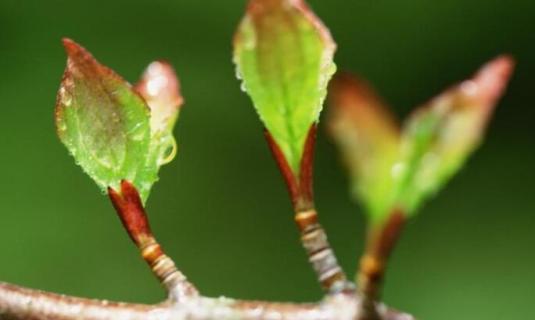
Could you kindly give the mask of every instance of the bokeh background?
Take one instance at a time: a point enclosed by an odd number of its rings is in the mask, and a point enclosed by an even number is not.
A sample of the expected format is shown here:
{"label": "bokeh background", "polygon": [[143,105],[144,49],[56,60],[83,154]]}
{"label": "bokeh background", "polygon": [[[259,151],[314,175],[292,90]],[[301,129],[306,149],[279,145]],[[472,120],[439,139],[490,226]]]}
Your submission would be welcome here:
{"label": "bokeh background", "polygon": [[[86,46],[97,58],[133,82],[152,59],[163,58],[172,62],[181,76],[186,103],[176,131],[181,149],[175,162],[163,168],[148,205],[154,231],[171,256],[205,295],[257,299],[305,301],[320,299],[321,293],[299,244],[285,188],[263,140],[262,129],[248,97],[240,91],[231,60],[231,39],[246,2],[233,0],[69,1],[0,0],[0,200],[0,281],[80,296],[151,303],[165,296],[127,237],[107,199],[76,165],[54,134],[53,113],[55,98],[65,61],[60,37],[69,36]],[[515,55],[519,66],[507,94],[498,107],[485,144],[441,194],[426,205],[421,215],[411,221],[394,255],[386,280],[385,301],[426,320],[532,319],[535,294],[535,100],[535,1],[461,0],[430,1],[358,0],[310,0],[310,4],[331,30],[339,46],[336,58],[339,68],[355,71],[371,81],[400,117],[453,83],[466,78],[487,60],[504,51]],[[352,275],[363,246],[365,220],[360,206],[349,200],[347,182],[334,148],[321,130],[316,156],[316,193],[321,219],[345,269]]]}

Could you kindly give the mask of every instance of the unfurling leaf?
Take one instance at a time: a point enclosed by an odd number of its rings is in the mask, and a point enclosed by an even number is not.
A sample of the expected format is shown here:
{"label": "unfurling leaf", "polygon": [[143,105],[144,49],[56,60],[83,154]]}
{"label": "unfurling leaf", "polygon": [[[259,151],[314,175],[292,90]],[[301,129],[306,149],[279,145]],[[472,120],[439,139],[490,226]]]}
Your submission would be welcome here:
{"label": "unfurling leaf", "polygon": [[391,176],[392,167],[396,160],[399,146],[399,127],[394,117],[368,84],[361,80],[348,74],[340,74],[335,76],[329,87],[329,101],[331,106],[328,119],[329,131],[339,147],[345,164],[349,171],[352,183],[352,193],[355,198],[361,198],[365,205],[368,212],[375,216],[384,213],[388,208],[393,182]]}
{"label": "unfurling leaf", "polygon": [[[165,62],[159,61],[155,61],[148,66],[142,76],[141,80],[136,84],[135,89],[146,101],[150,110],[150,132],[150,142],[145,169],[141,172],[139,180],[154,183],[158,178],[157,174],[160,166],[169,163],[175,157],[177,150],[177,145],[173,133],[174,126],[178,118],[183,99],[180,93],[180,86],[179,81],[171,65]],[[140,190],[141,195],[145,200],[145,194]]]}
{"label": "unfurling leaf", "polygon": [[336,47],[328,31],[302,0],[250,0],[247,11],[239,27],[234,40],[234,61],[237,66],[237,72],[242,81],[243,89],[248,92],[259,115],[269,133],[281,151],[294,175],[298,176],[303,155],[305,142],[311,127],[317,123],[326,93],[326,87],[335,69],[333,55]]}
{"label": "unfurling leaf", "polygon": [[[174,142],[171,133],[181,99],[177,100],[156,97],[150,89],[151,76],[146,76],[138,89],[150,103],[150,110],[143,98],[124,80],[112,70],[98,63],[89,52],[71,40],[65,38],[64,45],[68,56],[67,64],[57,98],[56,109],[56,124],[59,137],[82,168],[104,192],[109,187],[118,189],[122,180],[132,181],[141,194],[142,200],[146,201],[152,185],[157,179],[157,173],[162,161],[166,156],[163,145],[173,148]],[[161,97],[179,96],[177,92],[171,94],[159,87]],[[175,81],[173,77],[168,77],[168,81]]]}
{"label": "unfurling leaf", "polygon": [[169,63],[161,61],[155,61],[148,66],[142,76],[141,80],[136,84],[135,89],[145,100],[148,104],[151,110],[151,131],[152,135],[165,134],[171,135],[179,113],[179,109],[183,102],[183,98],[180,94],[180,85],[177,77],[172,67]]}
{"label": "unfurling leaf", "polygon": [[400,210],[407,215],[412,215],[427,198],[441,188],[462,166],[468,157],[478,146],[495,105],[503,93],[513,68],[512,58],[502,56],[488,63],[472,78],[450,89],[419,109],[408,119],[400,133],[391,116],[367,86],[361,82],[346,75],[338,78],[331,87],[330,99],[332,107],[331,116],[329,121],[331,132],[350,170],[353,187],[357,194],[366,205],[368,213],[374,221],[383,221],[392,210]]}
{"label": "unfurling leaf", "polygon": [[435,193],[442,186],[459,170],[469,156],[479,146],[487,124],[498,100],[502,96],[513,69],[513,62],[511,58],[506,56],[501,56],[482,67],[474,77],[450,89],[419,109],[407,120],[401,140],[399,161],[396,165],[395,175],[396,187],[395,194],[396,200],[405,210],[409,214],[413,214],[425,199]]}

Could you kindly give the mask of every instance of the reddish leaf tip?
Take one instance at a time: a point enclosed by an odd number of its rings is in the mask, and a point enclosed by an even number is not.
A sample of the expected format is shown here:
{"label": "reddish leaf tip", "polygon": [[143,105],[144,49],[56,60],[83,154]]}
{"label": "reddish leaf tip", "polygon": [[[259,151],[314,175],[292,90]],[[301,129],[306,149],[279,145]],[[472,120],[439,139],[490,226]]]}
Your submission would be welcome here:
{"label": "reddish leaf tip", "polygon": [[62,41],[64,47],[69,57],[76,56],[82,54],[88,54],[88,52],[80,45],[73,40],[69,38],[63,38]]}
{"label": "reddish leaf tip", "polygon": [[329,99],[335,107],[345,108],[345,107],[349,108],[353,106],[360,108],[370,103],[370,101],[380,100],[378,96],[374,91],[368,82],[353,74],[346,72],[337,72],[329,84]]}
{"label": "reddish leaf tip", "polygon": [[[320,35],[327,46],[333,51],[336,49],[336,44],[332,38],[329,30],[310,8],[305,0],[249,0],[247,7],[247,14],[248,14],[255,19],[263,18],[274,12],[288,11],[295,10],[306,17],[309,23],[311,23]],[[235,43],[239,41],[238,33],[234,38]]]}
{"label": "reddish leaf tip", "polygon": [[477,74],[476,79],[494,78],[498,80],[503,83],[507,81],[510,77],[513,71],[515,64],[514,58],[510,55],[501,55],[492,60],[484,65]]}
{"label": "reddish leaf tip", "polygon": [[162,60],[158,60],[149,64],[149,65],[143,74],[140,81],[135,86],[135,90],[151,104],[152,101],[171,106],[175,109],[179,109],[184,102],[180,89],[181,88],[179,79],[173,67],[169,62]]}
{"label": "reddish leaf tip", "polygon": [[62,38],[62,42],[64,46],[64,47],[68,48],[67,47],[75,46],[77,45],[75,41],[67,37],[63,37],[65,38]]}
{"label": "reddish leaf tip", "polygon": [[491,68],[495,68],[505,73],[510,73],[514,67],[515,63],[515,61],[514,57],[510,54],[503,54],[498,56],[486,64],[484,65],[483,69],[487,68],[487,67]]}
{"label": "reddish leaf tip", "polygon": [[87,85],[92,85],[92,82],[97,81],[101,81],[101,78],[107,76],[115,78],[117,80],[129,84],[124,79],[109,68],[99,63],[88,50],[70,38],[63,38],[62,41],[68,58],[67,67],[64,76],[62,85],[65,85],[66,79],[73,77],[73,73],[85,74],[89,79]]}
{"label": "reddish leaf tip", "polygon": [[396,118],[390,111],[387,104],[367,81],[353,74],[346,72],[337,72],[330,83],[328,96],[330,108],[329,128],[334,135],[334,129],[340,121],[349,123],[351,121],[360,129],[372,129],[368,133],[375,134],[384,133],[393,137],[398,135],[400,130],[398,122]]}
{"label": "reddish leaf tip", "polygon": [[[494,108],[498,100],[504,93],[515,66],[515,60],[509,55],[501,55],[481,66],[473,77],[454,86],[447,91],[432,99],[427,105],[440,105],[439,101],[442,99],[460,99],[463,100],[456,105],[466,105],[474,107],[482,111],[483,118],[488,119]],[[425,111],[427,107],[421,107],[412,112],[418,114]]]}
{"label": "reddish leaf tip", "polygon": [[495,102],[503,93],[514,69],[515,62],[511,55],[501,55],[484,65],[477,73],[473,81],[480,89],[482,101],[491,104]]}

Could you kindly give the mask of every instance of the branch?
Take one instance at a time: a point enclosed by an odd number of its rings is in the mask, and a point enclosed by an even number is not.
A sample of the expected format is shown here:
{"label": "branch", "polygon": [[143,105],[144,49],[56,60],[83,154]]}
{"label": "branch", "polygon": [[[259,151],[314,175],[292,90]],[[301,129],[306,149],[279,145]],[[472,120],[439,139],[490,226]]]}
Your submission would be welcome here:
{"label": "branch", "polygon": [[[38,291],[0,282],[0,320],[151,320],[309,320],[347,320],[362,319],[363,300],[351,290],[341,290],[337,293],[333,292],[318,303],[300,304],[251,301],[243,301],[226,298],[208,298],[199,295],[196,289],[175,266],[174,262],[165,254],[151,232],[149,222],[138,193],[134,186],[127,181],[122,181],[120,191],[108,190],[110,198],[126,230],[159,281],[166,287],[169,296],[167,300],[155,305],[133,304],[80,298]],[[320,252],[332,253],[327,244],[325,235],[314,236],[321,228],[307,228],[317,225],[315,211],[313,217],[304,217],[296,219],[303,232],[303,241],[309,253],[314,253],[310,257],[319,274],[328,274],[332,264],[325,264],[313,258]],[[411,316],[389,309],[380,303],[375,306],[382,320],[413,320]],[[333,284],[338,281],[331,282],[324,278],[325,283]]]}
{"label": "branch", "polygon": [[[0,319],[5,320],[134,320],[233,320],[239,319],[248,320],[352,320],[359,316],[357,312],[360,301],[356,295],[339,294],[331,296],[319,303],[310,304],[277,303],[253,301],[243,301],[224,298],[216,298],[196,297],[176,303],[165,302],[160,304],[152,305],[121,303],[87,299],[49,293],[0,282]],[[412,316],[398,312],[380,305],[378,309],[383,320],[415,320]]]}
{"label": "branch", "polygon": [[328,241],[326,233],[318,220],[317,212],[314,207],[313,186],[313,159],[317,125],[313,124],[309,130],[305,144],[301,161],[300,170],[298,174],[294,173],[291,168],[281,149],[270,133],[266,129],[265,134],[269,147],[286,183],[294,211],[294,219],[299,229],[301,241],[312,267],[316,274],[319,281],[326,292],[331,293],[337,293],[342,292],[350,293],[354,291],[354,287],[351,283],[347,281],[347,276],[338,263],[336,256]]}
{"label": "branch", "polygon": [[[132,304],[72,297],[28,289],[0,282],[0,320],[127,320],[227,320],[274,320],[349,320],[360,319],[363,301],[359,296],[348,290],[330,294],[321,302],[314,304],[302,304],[243,301],[225,298],[209,298],[200,296],[195,288],[175,266],[174,262],[164,253],[151,232],[148,219],[136,189],[130,182],[122,181],[120,193],[110,188],[109,195],[125,228],[156,276],[167,289],[169,297],[166,301],[155,305]],[[317,240],[311,241],[303,239],[309,252],[318,251],[316,244],[318,237],[312,236],[317,230],[312,232],[305,227],[317,224],[314,216],[306,219],[297,219],[298,225],[302,226],[303,235]],[[387,308],[379,303],[377,309],[382,320],[412,320],[412,317]],[[321,272],[329,271],[324,264],[312,260]],[[325,251],[326,239],[324,235],[319,240],[321,252]]]}

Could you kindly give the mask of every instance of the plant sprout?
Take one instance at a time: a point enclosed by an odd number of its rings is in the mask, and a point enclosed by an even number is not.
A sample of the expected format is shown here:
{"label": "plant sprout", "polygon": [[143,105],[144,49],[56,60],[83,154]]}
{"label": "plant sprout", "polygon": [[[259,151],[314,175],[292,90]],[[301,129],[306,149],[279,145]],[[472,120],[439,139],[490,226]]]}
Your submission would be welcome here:
{"label": "plant sprout", "polygon": [[[73,320],[135,319],[184,320],[236,319],[259,320],[406,320],[414,317],[386,307],[380,300],[380,289],[389,256],[406,220],[416,215],[428,199],[439,191],[460,169],[480,143],[494,108],[504,91],[513,69],[512,57],[501,56],[488,63],[470,79],[455,86],[420,107],[401,125],[367,83],[349,74],[339,73],[331,80],[336,71],[334,56],[336,45],[329,31],[303,0],[250,0],[235,35],[233,58],[242,87],[248,94],[264,128],[268,144],[288,188],[294,216],[307,257],[326,294],[320,302],[311,304],[277,303],[204,297],[167,256],[151,230],[145,206],[161,166],[174,159],[178,147],[173,132],[183,102],[178,79],[171,65],[160,60],[149,64],[138,83],[133,86],[109,68],[98,62],[86,49],[68,38],[63,41],[67,54],[67,64],[57,96],[55,118],[58,136],[76,162],[109,197],[125,229],[156,277],[167,291],[168,300],[156,305],[127,304],[62,296],[0,283],[0,319]],[[316,134],[327,91],[329,91],[329,112],[326,124],[348,170],[353,198],[363,203],[369,221],[366,248],[354,281],[348,279],[327,239],[327,234],[319,222],[313,191],[313,163]]]}
{"label": "plant sprout", "polygon": [[473,77],[446,91],[412,113],[403,126],[399,125],[389,110],[368,84],[354,76],[347,74],[339,74],[331,85],[330,101],[331,111],[328,121],[330,132],[341,152],[344,162],[350,173],[353,197],[363,202],[369,221],[369,232],[365,254],[362,258],[358,278],[359,288],[366,298],[368,312],[373,313],[373,302],[379,298],[379,285],[386,266],[386,261],[406,219],[417,214],[424,201],[437,192],[458,171],[481,142],[486,127],[496,103],[503,93],[513,68],[513,60],[507,56],[500,56],[483,66]]}

